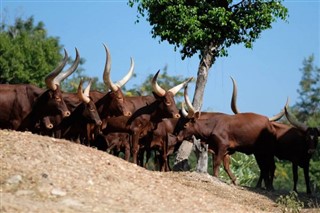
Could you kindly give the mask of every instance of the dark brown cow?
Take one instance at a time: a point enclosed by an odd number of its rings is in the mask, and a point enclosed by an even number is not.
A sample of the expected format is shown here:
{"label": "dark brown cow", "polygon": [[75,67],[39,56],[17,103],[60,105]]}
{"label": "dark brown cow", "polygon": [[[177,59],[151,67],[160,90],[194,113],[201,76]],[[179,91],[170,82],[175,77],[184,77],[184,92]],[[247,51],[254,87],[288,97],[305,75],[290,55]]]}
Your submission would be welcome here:
{"label": "dark brown cow", "polygon": [[70,112],[63,100],[60,88],[60,82],[71,74],[77,67],[79,63],[79,58],[77,49],[76,48],[77,57],[73,65],[66,71],[62,72],[63,67],[66,65],[68,59],[68,55],[65,49],[65,56],[63,60],[45,79],[46,85],[50,89],[44,90],[32,85],[23,84],[19,85],[0,85],[0,109],[1,107],[0,116],[0,128],[5,128],[22,131],[27,130],[31,131],[34,130],[37,121],[41,120],[47,116],[54,116],[60,114],[64,117],[70,116]]}
{"label": "dark brown cow", "polygon": [[100,126],[102,123],[94,103],[90,98],[89,93],[91,85],[91,79],[83,93],[82,88],[83,81],[81,80],[79,85],[77,94],[82,103],[80,104],[74,109],[69,117],[63,119],[59,125],[54,130],[61,130],[61,137],[66,139],[84,144],[88,144],[88,138],[86,130],[87,124],[91,123],[95,125]]}
{"label": "dark brown cow", "polygon": [[127,74],[119,81],[114,84],[110,77],[111,65],[111,56],[108,48],[104,45],[106,53],[106,61],[103,76],[104,83],[105,83],[108,89],[109,87],[111,91],[105,94],[95,91],[89,94],[95,103],[100,115],[101,119],[105,119],[109,117],[116,116],[131,116],[133,112],[130,108],[126,102],[126,98],[122,92],[121,87],[127,83],[127,82],[132,76],[134,69],[134,62],[131,57],[131,65],[129,70]]}
{"label": "dark brown cow", "polygon": [[109,153],[119,157],[120,153],[123,152],[124,154],[124,160],[129,161],[130,155],[130,145],[129,140],[130,142],[130,136],[128,133],[118,132],[112,132],[105,135],[103,134],[98,134],[95,139],[94,142],[93,146],[96,146],[97,149],[108,152]]}
{"label": "dark brown cow", "polygon": [[[285,124],[276,122],[272,122],[273,127],[276,131],[277,142],[275,148],[275,156],[282,160],[288,160],[292,162],[292,166],[293,176],[294,183],[293,190],[297,192],[298,170],[298,166],[303,167],[306,186],[306,190],[309,195],[311,193],[309,171],[310,160],[317,147],[318,139],[320,132],[320,128],[313,128],[306,126],[306,125],[295,120],[292,115],[291,116],[287,109],[288,107],[288,99],[286,105],[283,110],[288,120],[293,126],[293,127]],[[235,114],[239,113],[236,103],[237,95],[237,88],[234,80],[232,78],[235,90],[231,107]],[[275,165],[274,165],[269,172],[271,183],[274,177]],[[261,187],[262,179],[261,173],[259,179],[257,187]]]}
{"label": "dark brown cow", "polygon": [[137,109],[130,118],[128,117],[126,118],[122,116],[115,118],[111,118],[107,119],[107,127],[103,131],[105,135],[111,132],[126,132],[131,134],[132,138],[132,148],[133,162],[137,164],[137,157],[139,149],[139,139],[146,135],[148,131],[152,131],[154,125],[162,120],[162,118],[169,117],[180,117],[179,111],[176,106],[174,99],[174,95],[190,81],[193,79],[191,78],[167,91],[161,88],[157,83],[158,71],[155,75],[152,80],[152,84],[154,96],[139,96],[130,98],[129,100],[133,109]]}
{"label": "dark brown cow", "polygon": [[[131,58],[131,64],[130,68],[128,72],[119,82],[113,83],[110,77],[111,65],[111,56],[108,48],[104,45],[106,53],[106,61],[103,76],[104,83],[106,84],[106,87],[112,89],[106,93],[97,91],[90,91],[90,97],[94,102],[99,113],[100,119],[104,120],[109,117],[113,116],[117,116],[124,115],[129,116],[133,113],[127,109],[125,101],[125,97],[122,92],[121,88],[131,77],[133,73],[134,69],[134,62]],[[63,93],[63,98],[71,112],[81,103],[76,93]],[[58,125],[62,121],[62,117],[56,116],[54,117],[47,118],[42,122],[46,123],[45,127],[49,130],[47,134],[52,135],[52,127]],[[96,130],[96,126],[92,124],[88,124],[86,130],[88,131],[88,135],[90,135],[89,141],[91,141]],[[55,137],[61,137],[58,131],[54,133]]]}
{"label": "dark brown cow", "polygon": [[[312,128],[305,125],[295,120],[285,108],[286,116],[289,121],[293,126],[288,125],[274,122],[273,125],[276,130],[277,138],[276,148],[275,152],[275,156],[281,160],[287,160],[292,162],[292,167],[293,177],[294,183],[293,190],[297,192],[298,172],[298,166],[303,168],[305,181],[306,185],[306,192],[311,195],[310,179],[309,172],[310,160],[312,156],[316,149],[318,142],[318,138],[320,134],[320,128]],[[273,179],[275,170],[277,168],[273,167],[270,172],[270,176],[271,180]],[[262,179],[261,174],[257,186],[261,186]]]}

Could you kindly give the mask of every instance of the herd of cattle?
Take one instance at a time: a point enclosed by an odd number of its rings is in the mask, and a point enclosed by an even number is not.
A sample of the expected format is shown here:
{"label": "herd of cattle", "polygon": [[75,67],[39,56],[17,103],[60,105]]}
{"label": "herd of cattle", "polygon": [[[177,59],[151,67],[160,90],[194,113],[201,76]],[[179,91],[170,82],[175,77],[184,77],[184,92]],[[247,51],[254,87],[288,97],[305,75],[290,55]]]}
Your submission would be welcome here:
{"label": "herd of cattle", "polygon": [[[292,118],[286,107],[282,111],[272,118],[253,113],[240,113],[236,105],[236,84],[233,79],[233,93],[231,107],[235,115],[212,112],[202,112],[194,110],[187,93],[187,85],[193,79],[190,78],[168,90],[163,89],[157,82],[159,70],[154,76],[151,82],[153,90],[150,96],[125,96],[121,88],[132,76],[134,69],[134,62],[131,58],[131,65],[129,71],[123,79],[115,83],[110,79],[111,59],[108,48],[104,45],[106,52],[106,62],[103,75],[104,82],[108,88],[108,92],[90,91],[91,83],[83,90],[83,80],[80,81],[77,93],[66,93],[61,91],[59,84],[77,69],[80,59],[77,49],[75,61],[69,69],[62,71],[69,59],[66,50],[64,60],[44,79],[48,89],[45,90],[29,84],[10,85],[6,84],[0,85],[0,129],[10,129],[20,131],[30,131],[34,133],[68,139],[89,146],[94,146],[99,149],[118,155],[120,151],[125,153],[125,160],[132,159],[133,163],[144,166],[144,157],[146,152],[147,160],[152,150],[156,150],[159,158],[161,171],[170,171],[168,157],[177,151],[182,141],[195,137],[203,143],[208,144],[209,152],[213,153],[213,175],[218,177],[219,167],[222,161],[223,166],[233,183],[237,182],[229,167],[230,156],[236,151],[254,155],[261,172],[257,186],[260,188],[263,180],[267,189],[273,189],[273,181],[275,169],[274,157],[291,161],[293,170],[294,182],[294,190],[297,191],[298,166],[302,167],[304,171],[307,193],[311,193],[309,174],[309,162],[316,149],[320,128],[310,128]],[[184,95],[187,111],[183,106],[180,110],[174,101],[175,93],[184,88]],[[292,125],[277,122],[284,114]]]}

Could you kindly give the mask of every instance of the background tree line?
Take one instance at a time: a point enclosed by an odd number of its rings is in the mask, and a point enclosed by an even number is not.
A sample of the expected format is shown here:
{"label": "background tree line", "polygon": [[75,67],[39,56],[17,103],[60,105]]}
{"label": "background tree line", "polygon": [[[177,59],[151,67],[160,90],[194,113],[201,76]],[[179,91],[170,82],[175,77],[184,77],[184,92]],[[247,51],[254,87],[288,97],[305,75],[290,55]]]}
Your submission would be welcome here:
{"label": "background tree line", "polygon": [[[47,35],[47,31],[43,22],[35,23],[33,17],[23,20],[18,17],[12,26],[1,22],[0,35],[0,84],[7,84],[29,83],[41,87],[45,87],[44,78],[59,63],[63,56],[62,53],[63,46],[60,42],[58,37],[54,37]],[[297,91],[299,95],[299,100],[290,109],[299,121],[304,121],[311,126],[320,126],[320,69],[314,63],[314,56],[312,54],[303,60],[301,71],[301,80]],[[232,169],[241,185],[254,186],[259,175],[259,171],[253,156],[237,153],[232,156]],[[292,178],[291,163],[281,161],[277,161],[277,167],[275,181],[275,186],[292,190]],[[85,70],[80,66],[75,73],[63,82],[62,89],[66,92],[74,92],[78,85],[80,78],[90,78],[85,74]],[[311,161],[310,170],[311,180],[315,189],[319,192],[320,184],[320,155],[318,146],[317,151]],[[136,85],[131,89],[125,89],[126,95],[144,95],[151,94],[150,80],[153,75],[149,75],[140,85]],[[167,89],[184,80],[184,76],[167,76],[167,68],[165,65],[159,84],[163,85]],[[105,85],[99,81],[99,77],[93,77],[94,81],[93,89],[97,89],[101,91],[105,91]],[[304,180],[302,170],[299,168],[299,183],[298,190],[304,191]],[[195,168],[195,156],[190,156],[191,165]],[[208,172],[212,174],[212,165],[210,159],[209,164]],[[182,91],[178,95],[178,102],[182,101]],[[221,171],[222,176],[228,181],[228,177]],[[86,63],[82,57],[81,64]],[[68,61],[72,62],[71,57]]]}

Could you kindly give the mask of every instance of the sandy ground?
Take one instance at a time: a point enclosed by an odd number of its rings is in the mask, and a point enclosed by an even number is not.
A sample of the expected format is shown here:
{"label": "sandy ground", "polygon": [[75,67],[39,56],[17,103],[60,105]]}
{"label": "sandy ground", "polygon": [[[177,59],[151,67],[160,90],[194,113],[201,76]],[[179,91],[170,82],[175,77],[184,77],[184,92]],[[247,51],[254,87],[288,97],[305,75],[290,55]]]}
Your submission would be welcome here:
{"label": "sandy ground", "polygon": [[[36,135],[26,132],[22,133],[13,131],[0,130],[0,181],[1,187],[0,196],[0,212],[69,212],[210,212],[281,212],[281,207],[276,204],[275,200],[279,195],[269,192],[236,186],[225,183],[207,174],[201,174],[193,172],[161,172],[149,171],[104,152],[67,141]],[[304,209],[303,212],[320,212],[320,209]]]}

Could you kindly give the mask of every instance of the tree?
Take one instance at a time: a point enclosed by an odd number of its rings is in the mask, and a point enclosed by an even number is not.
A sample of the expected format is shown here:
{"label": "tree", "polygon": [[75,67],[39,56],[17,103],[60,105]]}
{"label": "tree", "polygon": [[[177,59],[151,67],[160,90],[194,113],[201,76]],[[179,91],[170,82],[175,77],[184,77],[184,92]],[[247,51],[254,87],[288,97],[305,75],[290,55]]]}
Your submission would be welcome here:
{"label": "tree", "polygon": [[60,52],[63,46],[59,44],[59,38],[48,36],[43,22],[39,22],[35,26],[33,17],[31,17],[23,21],[21,18],[17,18],[13,26],[10,26],[4,23],[1,23],[0,38],[0,83],[8,83],[12,84],[21,83],[29,83],[37,85],[41,87],[45,87],[44,77],[55,68],[62,58]]}
{"label": "tree", "polygon": [[259,38],[263,30],[271,28],[271,24],[278,19],[286,20],[288,13],[287,9],[281,4],[282,0],[244,0],[240,1],[224,0],[209,1],[203,0],[129,0],[128,4],[132,7],[137,4],[138,18],[146,16],[152,28],[151,33],[154,38],[159,37],[161,42],[166,41],[175,46],[175,50],[179,48],[183,60],[186,57],[190,57],[197,53],[199,54],[200,61],[198,69],[195,91],[193,100],[193,104],[196,109],[200,109],[202,104],[202,99],[206,83],[209,70],[218,56],[227,56],[227,48],[234,44],[244,43],[245,47],[251,48],[254,41]]}
{"label": "tree", "polygon": [[302,72],[302,78],[299,84],[301,88],[297,90],[299,97],[299,101],[295,104],[294,109],[295,109],[297,118],[302,121],[307,121],[308,125],[315,126],[320,126],[320,73],[320,69],[314,65],[314,54],[303,60],[303,68],[299,70]]}

